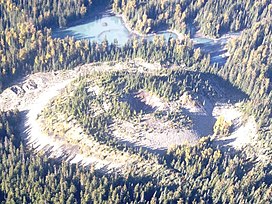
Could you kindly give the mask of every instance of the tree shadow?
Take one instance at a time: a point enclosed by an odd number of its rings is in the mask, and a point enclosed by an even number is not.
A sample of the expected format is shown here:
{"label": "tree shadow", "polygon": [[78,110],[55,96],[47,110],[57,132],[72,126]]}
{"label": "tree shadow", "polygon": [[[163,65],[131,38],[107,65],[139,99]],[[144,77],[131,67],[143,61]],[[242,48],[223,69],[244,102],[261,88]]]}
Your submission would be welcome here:
{"label": "tree shadow", "polygon": [[[216,75],[207,73],[199,73],[201,80],[208,81],[212,88],[216,94],[215,95],[211,95],[205,92],[205,90],[201,90],[200,92],[195,94],[197,97],[197,106],[201,110],[194,112],[190,111],[190,109],[186,108],[182,108],[182,111],[192,119],[193,125],[193,129],[201,136],[213,135],[213,127],[216,121],[216,119],[213,113],[215,107],[224,104],[228,104],[231,106],[238,102],[240,102],[248,99],[248,95],[243,92],[234,86],[229,82]],[[188,72],[192,74],[196,74],[193,72]]]}
{"label": "tree shadow", "polygon": [[143,101],[142,100],[137,94],[138,93],[127,93],[129,94],[124,94],[120,100],[122,102],[128,102],[130,105],[131,111],[136,111],[136,113],[140,113],[141,112],[145,114],[151,113],[155,111],[156,109],[151,106],[147,104]]}

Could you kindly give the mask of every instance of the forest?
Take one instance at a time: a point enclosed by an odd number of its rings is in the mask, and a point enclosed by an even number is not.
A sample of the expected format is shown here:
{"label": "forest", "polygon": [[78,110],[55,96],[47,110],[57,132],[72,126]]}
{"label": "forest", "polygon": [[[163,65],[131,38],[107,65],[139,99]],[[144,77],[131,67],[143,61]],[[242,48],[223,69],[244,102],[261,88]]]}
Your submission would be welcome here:
{"label": "forest", "polygon": [[[124,76],[131,89],[142,87],[152,90],[152,81],[157,81],[159,89],[153,91],[170,101],[175,99],[176,94],[187,90],[197,93],[210,88],[209,83],[198,79],[203,73],[216,75],[227,81],[248,95],[243,111],[248,115],[254,115],[258,125],[258,137],[260,148],[268,149],[266,157],[271,158],[272,114],[272,26],[271,22],[272,4],[270,0],[236,0],[213,1],[209,0],[173,0],[168,1],[118,0],[109,1],[89,0],[19,0],[0,0],[0,91],[4,90],[18,79],[32,73],[71,69],[78,65],[95,62],[114,61],[125,61],[129,59],[141,58],[149,62],[158,62],[163,66],[176,65],[179,70],[170,74],[169,81],[159,77],[155,79],[150,76],[135,76],[128,74]],[[84,167],[66,162],[48,158],[42,154],[34,153],[31,147],[27,146],[21,137],[18,125],[21,119],[18,110],[0,112],[0,171],[0,201],[4,203],[170,203],[271,203],[272,167],[270,162],[265,164],[250,154],[250,148],[231,154],[213,145],[211,136],[204,137],[194,146],[187,145],[177,146],[168,150],[163,156],[155,155],[133,149],[123,150],[139,154],[144,160],[153,157],[166,169],[172,172],[172,181],[164,171],[157,176],[134,175],[137,169],[133,169],[125,175],[113,174],[104,174],[89,167]],[[156,38],[152,41],[132,39],[122,47],[104,41],[100,44],[86,40],[76,40],[71,37],[56,39],[52,37],[52,28],[68,26],[74,20],[83,18],[94,11],[101,4],[105,4],[115,12],[124,15],[132,28],[144,34],[155,32],[164,29],[174,30],[185,35],[183,39],[170,39]],[[211,37],[218,37],[229,32],[242,31],[241,35],[236,39],[232,39],[228,46],[229,56],[225,65],[220,67],[210,63],[210,55],[195,50],[190,39],[197,31]],[[54,107],[78,118],[87,130],[103,133],[105,125],[101,124],[105,118],[100,118],[90,121],[83,115],[91,110],[86,109],[91,102],[82,90],[87,81],[77,88],[77,101],[66,101],[66,106]],[[108,89],[117,92],[123,91],[116,86],[124,81],[115,81],[113,75],[100,75],[107,83]],[[97,139],[113,145],[112,138],[97,134]],[[133,111],[129,111],[130,107],[123,107],[128,114],[121,117],[133,117]],[[111,111],[118,116],[121,106]],[[184,84],[175,84],[181,76]],[[74,103],[70,107],[69,102]],[[122,149],[127,148],[116,146]]]}
{"label": "forest", "polygon": [[135,0],[131,1],[125,0],[113,0],[113,10],[124,15],[130,22],[133,28],[143,33],[148,33],[157,30],[163,30],[165,27],[172,30],[176,30],[181,33],[190,34],[194,34],[195,30],[200,30],[203,34],[218,37],[227,32],[232,32],[239,31],[245,28],[251,27],[255,23],[265,18],[271,19],[271,13],[272,5],[269,0],[259,1],[248,1],[240,0],[236,1],[228,0],[215,1],[209,0],[185,0],[169,1],[161,0],[157,1],[155,0],[147,1]]}
{"label": "forest", "polygon": [[[127,176],[123,177],[116,175],[104,175],[89,168],[84,169],[76,165],[70,165],[65,162],[59,162],[36,155],[31,154],[22,142],[20,138],[16,137],[18,133],[15,125],[18,120],[15,112],[1,113],[1,163],[0,167],[2,173],[0,179],[1,183],[0,200],[10,203],[33,203],[37,202],[58,203],[141,203],[147,202],[152,203],[227,203],[241,202],[248,203],[250,202],[263,203],[271,201],[271,164],[264,166],[260,163],[253,166],[254,158],[249,159],[242,153],[237,156],[230,156],[212,146],[209,138],[203,138],[198,145],[193,147],[187,146],[182,146],[168,151],[163,158],[160,158],[161,162],[168,168],[178,172],[180,176],[175,178],[171,183],[161,185],[160,182],[164,177],[159,178],[145,177],[133,177],[133,169]],[[175,182],[180,182],[180,185],[176,185]]]}

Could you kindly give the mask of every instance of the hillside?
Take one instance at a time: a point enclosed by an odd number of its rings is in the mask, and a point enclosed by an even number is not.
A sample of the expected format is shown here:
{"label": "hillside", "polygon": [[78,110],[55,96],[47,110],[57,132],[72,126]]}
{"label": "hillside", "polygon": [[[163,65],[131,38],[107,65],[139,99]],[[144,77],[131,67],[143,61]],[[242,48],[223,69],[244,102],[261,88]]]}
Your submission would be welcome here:
{"label": "hillside", "polygon": [[0,203],[140,203],[154,204],[163,203],[271,203],[272,171],[272,55],[272,26],[271,21],[272,5],[270,0],[222,0],[218,1],[210,0],[80,0],[76,1],[58,0],[21,1],[9,0],[0,0]]}

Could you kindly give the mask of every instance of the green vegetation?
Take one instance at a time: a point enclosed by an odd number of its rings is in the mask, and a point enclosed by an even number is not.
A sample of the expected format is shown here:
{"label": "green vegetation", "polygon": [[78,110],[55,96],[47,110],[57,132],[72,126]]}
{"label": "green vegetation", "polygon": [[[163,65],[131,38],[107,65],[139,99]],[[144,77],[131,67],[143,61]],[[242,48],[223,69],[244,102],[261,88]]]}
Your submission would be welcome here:
{"label": "green vegetation", "polygon": [[271,147],[272,123],[272,91],[272,51],[271,47],[272,37],[272,26],[269,20],[265,19],[260,22],[253,25],[251,29],[244,31],[240,37],[236,40],[231,41],[229,44],[230,55],[225,66],[222,69],[218,70],[219,75],[229,81],[249,95],[251,100],[247,104],[246,111],[255,116],[258,124],[261,129],[262,138],[266,147]]}
{"label": "green vegetation", "polygon": [[224,117],[225,116],[220,116],[215,123],[213,128],[215,136],[216,135],[225,136],[229,134],[231,126],[232,125],[230,121],[226,121]]}
{"label": "green vegetation", "polygon": [[[151,106],[143,102],[137,97],[137,93],[141,90],[151,93],[169,102],[175,102],[180,103],[180,96],[189,92],[196,98],[201,95],[210,98],[216,97],[216,93],[210,81],[205,79],[204,75],[186,71],[166,71],[166,73],[155,74],[123,72],[101,72],[93,74],[89,76],[82,77],[75,81],[62,95],[51,102],[41,115],[44,119],[44,123],[50,125],[45,125],[47,134],[53,131],[50,124],[46,118],[50,118],[62,113],[65,117],[66,121],[73,119],[77,120],[85,130],[88,135],[93,135],[96,140],[105,143],[112,144],[112,142],[116,142],[112,136],[109,126],[115,119],[126,120],[140,120],[144,114],[150,114],[159,119],[171,121],[178,127],[190,126],[190,122],[180,106],[174,110],[165,110],[157,111]],[[98,86],[101,93],[97,95],[92,88]],[[57,133],[63,136],[64,133]],[[105,105],[109,107],[106,110]]]}
{"label": "green vegetation", "polygon": [[[228,32],[244,30],[239,38],[232,40],[228,45],[229,57],[226,64],[220,68],[215,65],[210,65],[210,56],[194,51],[192,41],[186,36],[182,40],[155,38],[153,42],[133,39],[121,48],[105,41],[101,44],[84,40],[78,42],[72,38],[54,39],[51,34],[51,27],[63,27],[75,20],[87,15],[94,10],[99,3],[106,3],[110,1],[80,0],[33,0],[26,1],[0,0],[0,73],[1,91],[16,79],[30,73],[74,68],[76,65],[93,62],[114,61],[122,61],[139,57],[149,62],[158,62],[162,65],[175,65],[179,70],[158,75],[115,72],[109,73],[97,73],[95,76],[105,91],[103,95],[97,96],[85,87],[92,87],[92,82],[85,78],[81,78],[74,83],[78,86],[65,90],[72,96],[53,101],[50,108],[44,111],[44,116],[50,117],[56,112],[64,113],[65,117],[71,116],[79,121],[86,132],[90,133],[98,141],[121,151],[127,151],[125,146],[116,146],[116,142],[110,134],[109,123],[115,118],[134,120],[141,112],[127,100],[138,90],[145,89],[171,102],[177,100],[184,92],[189,92],[193,95],[207,95],[213,97],[216,93],[209,80],[205,78],[203,73],[211,73],[223,78],[250,96],[244,108],[246,113],[254,115],[259,127],[259,143],[268,150],[267,157],[271,159],[272,135],[272,52],[271,48],[272,36],[271,14],[272,5],[270,0],[243,1],[225,0],[220,1],[204,0],[150,1],[130,0],[114,0],[111,5],[114,11],[125,16],[133,28],[144,34],[163,29],[176,30],[181,33],[190,34],[197,30],[210,36],[217,37]],[[202,138],[196,146],[178,146],[168,150],[164,156],[158,156],[132,148],[128,150],[130,154],[140,154],[147,162],[152,156],[168,171],[158,174],[151,173],[147,176],[136,174],[137,169],[133,168],[126,175],[104,174],[95,171],[88,167],[84,168],[55,160],[48,159],[43,155],[36,154],[24,144],[20,137],[18,124],[21,120],[19,111],[0,112],[0,201],[6,203],[186,203],[271,203],[272,166],[251,155],[250,148],[235,152],[235,156],[216,147],[209,137]],[[157,111],[153,116],[159,119],[164,117],[182,125],[188,125],[189,121],[180,110],[168,113]],[[226,127],[226,121],[220,119],[215,127],[216,134],[228,134],[229,127]],[[112,104],[110,111],[105,111],[98,115],[94,115],[94,108],[102,109],[102,100]],[[195,72],[184,71],[186,69]]]}
{"label": "green vegetation", "polygon": [[[64,39],[54,39],[51,34],[51,30],[46,27],[41,27],[38,21],[32,20],[32,11],[26,10],[31,13],[28,16],[21,8],[29,9],[29,7],[25,8],[24,3],[15,4],[10,1],[0,3],[1,30],[0,35],[0,67],[1,65],[0,82],[4,85],[0,85],[6,88],[6,84],[15,76],[20,76],[24,74],[35,72],[56,70],[73,68],[78,64],[102,61],[120,61],[131,58],[140,57],[150,62],[157,61],[164,64],[169,63],[175,63],[179,65],[184,64],[191,65],[203,59],[203,54],[196,61],[193,57],[193,49],[192,44],[187,37],[182,41],[171,39],[168,41],[162,38],[155,38],[154,42],[150,42],[138,40],[133,40],[129,42],[123,47],[119,47],[115,44],[109,44],[106,40],[101,44],[94,42],[90,42],[86,40],[80,41],[76,41],[73,37],[68,37]],[[70,15],[76,15],[78,7],[71,6],[66,8],[71,8]],[[209,65],[209,60],[205,58],[205,66]],[[62,10],[59,19],[64,19]],[[48,12],[51,7],[43,7],[41,9],[47,8]],[[64,7],[66,4],[60,3]],[[70,17],[66,19],[75,19]],[[50,26],[58,24],[54,23]],[[82,5],[79,0],[79,5]]]}
{"label": "green vegetation", "polygon": [[230,0],[221,0],[215,2],[211,0],[178,0],[174,1],[156,0],[151,0],[147,1],[137,0],[130,1],[126,0],[114,0],[113,5],[113,10],[118,13],[122,13],[129,21],[132,27],[142,33],[149,33],[155,30],[161,30],[166,28],[174,30],[184,34],[191,33],[194,27],[202,32],[203,34],[218,37],[223,34],[229,32],[239,31],[242,29],[247,28],[264,18],[271,18],[271,12],[272,6],[271,2],[267,0],[263,1],[248,1],[240,0],[236,1]]}
{"label": "green vegetation", "polygon": [[134,177],[132,171],[125,177],[114,175],[102,175],[91,170],[69,165],[64,162],[60,163],[30,153],[18,137],[16,126],[18,122],[17,113],[2,113],[0,118],[2,126],[0,134],[1,134],[0,152],[1,153],[0,164],[1,174],[0,179],[1,183],[0,196],[1,200],[8,203],[33,203],[37,202],[58,203],[137,203],[141,202],[162,203],[198,203],[202,202],[233,203],[237,201],[247,203],[269,202],[271,190],[271,164],[265,166],[261,163],[253,165],[254,159],[247,159],[242,153],[237,156],[232,157],[226,155],[218,149],[214,148],[209,138],[202,139],[199,144],[193,147],[185,146],[175,148],[169,151],[161,161],[169,169],[173,171],[177,171],[179,176],[172,175],[172,182],[169,181],[163,184],[160,183],[174,173],[167,174],[163,177]]}

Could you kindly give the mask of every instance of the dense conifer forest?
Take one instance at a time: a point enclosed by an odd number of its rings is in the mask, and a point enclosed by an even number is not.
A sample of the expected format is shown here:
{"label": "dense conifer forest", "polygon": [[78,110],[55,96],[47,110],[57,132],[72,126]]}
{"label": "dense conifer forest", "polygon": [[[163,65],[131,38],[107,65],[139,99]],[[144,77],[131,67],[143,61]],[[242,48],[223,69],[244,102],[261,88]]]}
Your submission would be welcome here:
{"label": "dense conifer forest", "polygon": [[238,40],[229,44],[231,54],[226,64],[223,69],[219,70],[219,75],[228,80],[246,93],[250,95],[251,100],[248,105],[248,108],[257,118],[258,123],[262,130],[262,135],[265,135],[265,143],[267,146],[271,146],[271,139],[272,122],[271,118],[272,114],[272,108],[271,104],[272,98],[272,75],[271,71],[272,61],[272,52],[271,48],[272,36],[272,25],[268,19],[264,19],[252,26],[252,28],[242,33]]}
{"label": "dense conifer forest", "polygon": [[227,0],[218,1],[206,0],[179,0],[175,1],[155,0],[147,1],[135,0],[131,1],[125,0],[114,0],[113,5],[114,11],[122,13],[130,21],[133,28],[143,33],[148,33],[156,30],[160,30],[165,28],[177,30],[182,33],[188,33],[193,34],[196,29],[201,31],[204,34],[217,37],[229,31],[233,32],[242,30],[242,29],[250,27],[255,23],[265,18],[271,19],[271,13],[272,5],[270,1],[247,1],[241,0],[237,1]]}
{"label": "dense conifer forest", "polygon": [[[126,177],[121,177],[117,175],[102,175],[88,168],[84,169],[76,165],[72,166],[64,162],[60,163],[30,153],[22,143],[21,139],[17,137],[18,131],[15,124],[18,120],[16,112],[1,113],[1,163],[0,167],[2,173],[0,178],[1,184],[1,200],[10,203],[33,203],[37,202],[58,203],[124,203],[128,202],[135,203],[143,202],[158,203],[197,203],[201,202],[206,203],[223,203],[246,202],[263,203],[271,201],[271,164],[264,166],[260,163],[253,167],[254,159],[247,159],[242,153],[238,156],[230,157],[220,150],[213,147],[209,138],[203,138],[197,146],[192,147],[184,146],[169,150],[163,158],[160,158],[161,162],[168,168],[178,172],[180,176],[174,178],[173,182],[162,185],[159,183],[166,178],[138,177],[133,177],[133,171],[129,172]],[[176,185],[177,181],[180,185]]]}
{"label": "dense conifer forest", "polygon": [[[202,73],[215,75],[229,82],[248,96],[245,103],[244,112],[255,117],[258,125],[259,147],[268,149],[266,157],[271,158],[272,114],[272,26],[271,22],[272,4],[269,0],[225,0],[221,1],[203,0],[149,0],[117,0],[109,1],[87,0],[0,0],[0,91],[2,91],[15,81],[28,74],[42,72],[71,69],[78,65],[94,62],[115,61],[125,61],[129,59],[141,58],[149,62],[157,62],[161,65],[167,67],[174,65],[179,71],[171,73],[169,78],[159,77],[155,79],[150,76],[146,76],[117,73],[119,79],[126,78],[129,89],[142,88],[149,89],[170,101],[175,99],[176,95],[187,90],[197,93],[208,89],[207,95],[213,93],[209,83],[200,80]],[[125,175],[114,173],[107,174],[95,170],[91,167],[85,167],[49,158],[32,150],[20,136],[20,128],[18,124],[21,119],[18,110],[0,113],[0,201],[4,203],[271,203],[272,167],[271,162],[262,162],[255,156],[251,156],[249,147],[231,154],[214,145],[210,136],[204,137],[194,146],[184,145],[171,148],[163,155],[157,155],[132,149],[121,151],[130,151],[144,158],[153,157],[166,169],[170,171],[171,179],[164,171],[159,176],[151,175],[147,176],[135,175],[137,169],[133,169]],[[52,37],[52,28],[65,27],[75,20],[83,18],[94,11],[101,4],[105,4],[115,12],[123,15],[133,29],[145,34],[164,29],[175,30],[185,35],[183,39],[166,39],[157,37],[152,41],[132,39],[121,47],[116,44],[109,44],[107,40],[100,44],[84,40],[78,41],[71,37],[61,39]],[[197,31],[212,37],[218,37],[229,32],[243,31],[237,39],[233,39],[227,44],[229,55],[225,66],[210,63],[210,55],[195,50],[190,38]],[[89,114],[88,105],[89,101],[83,88],[87,81],[77,88],[76,101],[68,101],[62,106],[54,108],[77,117],[87,130],[103,133],[105,118],[86,118],[84,112]],[[113,75],[101,75],[110,90],[121,93],[125,90],[115,85],[124,83],[115,79]],[[129,114],[119,117],[131,118],[134,114],[130,106],[118,107],[113,111],[115,115],[121,114],[122,109]],[[97,134],[97,140],[104,140],[114,147],[110,137],[105,139],[104,135]],[[152,81],[158,82],[156,91],[152,85]],[[175,85],[181,77],[184,83]],[[52,114],[49,109],[47,114]]]}

